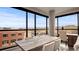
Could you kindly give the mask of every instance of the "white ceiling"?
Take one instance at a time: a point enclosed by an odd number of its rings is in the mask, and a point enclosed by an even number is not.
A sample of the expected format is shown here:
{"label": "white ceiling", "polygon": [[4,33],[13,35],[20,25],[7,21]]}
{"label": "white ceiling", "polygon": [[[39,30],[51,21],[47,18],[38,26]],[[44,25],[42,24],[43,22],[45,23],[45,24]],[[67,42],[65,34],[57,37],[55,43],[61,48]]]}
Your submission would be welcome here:
{"label": "white ceiling", "polygon": [[51,10],[55,10],[55,12],[56,14],[64,11],[72,8],[73,7],[36,7],[39,9],[47,13]]}
{"label": "white ceiling", "polygon": [[47,15],[49,15],[49,11],[51,10],[55,10],[55,14],[56,16],[64,14],[70,13],[74,12],[79,11],[79,8],[77,7],[26,7],[26,8],[36,12],[41,13]]}

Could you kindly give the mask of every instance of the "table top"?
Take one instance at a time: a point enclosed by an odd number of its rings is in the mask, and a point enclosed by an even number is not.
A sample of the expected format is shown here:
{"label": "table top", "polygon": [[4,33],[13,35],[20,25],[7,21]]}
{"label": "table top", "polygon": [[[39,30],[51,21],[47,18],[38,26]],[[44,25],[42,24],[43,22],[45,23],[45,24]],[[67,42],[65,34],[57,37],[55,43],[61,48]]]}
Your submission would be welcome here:
{"label": "table top", "polygon": [[27,40],[16,41],[16,42],[20,47],[26,51],[30,50],[37,47],[41,46],[52,41],[56,41],[54,40],[58,39],[58,37],[54,37],[47,35],[42,35],[40,36],[36,36]]}
{"label": "table top", "polygon": [[67,33],[66,35],[77,36],[79,35],[77,34],[71,34]]}

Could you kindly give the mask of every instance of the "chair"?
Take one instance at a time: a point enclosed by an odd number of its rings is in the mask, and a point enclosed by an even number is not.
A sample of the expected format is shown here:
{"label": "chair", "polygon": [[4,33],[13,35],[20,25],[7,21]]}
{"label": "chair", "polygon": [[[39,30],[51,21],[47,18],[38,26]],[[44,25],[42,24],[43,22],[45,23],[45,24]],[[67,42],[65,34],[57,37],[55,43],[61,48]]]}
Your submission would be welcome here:
{"label": "chair", "polygon": [[54,51],[60,50],[59,49],[61,43],[61,39],[59,38],[56,40],[55,41]]}
{"label": "chair", "polygon": [[66,35],[66,31],[62,30],[63,31],[59,31],[59,35],[61,39],[61,41],[65,42],[69,41],[67,40],[68,38]]}
{"label": "chair", "polygon": [[78,37],[75,44],[74,45],[74,50],[79,51],[79,35]]}
{"label": "chair", "polygon": [[55,43],[54,42],[50,42],[50,43],[43,45],[43,46],[42,50],[45,51],[54,51],[54,47]]}

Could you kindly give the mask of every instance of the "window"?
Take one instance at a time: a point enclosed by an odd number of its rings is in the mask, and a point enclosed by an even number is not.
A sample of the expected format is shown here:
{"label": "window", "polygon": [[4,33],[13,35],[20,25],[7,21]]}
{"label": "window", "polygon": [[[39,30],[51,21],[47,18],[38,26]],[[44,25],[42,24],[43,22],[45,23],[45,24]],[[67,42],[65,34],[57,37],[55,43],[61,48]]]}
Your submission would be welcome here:
{"label": "window", "polygon": [[19,38],[18,41],[23,39],[21,38]]}
{"label": "window", "polygon": [[15,39],[13,39],[12,38],[11,43],[13,43],[17,40]]}
{"label": "window", "polygon": [[0,7],[0,28],[5,29],[25,29],[26,27],[26,12],[16,9],[12,8],[4,7]]}
{"label": "window", "polygon": [[16,34],[11,34],[11,36],[16,36]]}
{"label": "window", "polygon": [[35,30],[34,25],[35,25],[34,18],[34,14],[32,13],[28,13],[28,37],[33,37],[35,32],[33,31]]}
{"label": "window", "polygon": [[22,35],[22,33],[18,33],[18,35]]}
{"label": "window", "polygon": [[46,17],[41,16],[37,15],[36,16],[36,35],[41,35],[46,34]]}
{"label": "window", "polygon": [[8,34],[3,34],[3,37],[8,37]]}
{"label": "window", "polygon": [[72,14],[74,15],[70,15],[59,17],[58,18],[58,31],[59,29],[58,33],[60,33],[61,30],[62,32],[62,30],[67,32],[65,33],[69,33],[78,34],[78,27],[77,14]]}
{"label": "window", "polygon": [[46,34],[46,29],[47,31],[46,25],[47,27],[46,17],[35,14],[29,12],[28,15],[28,37],[32,37],[36,35],[41,35]]}
{"label": "window", "polygon": [[[11,46],[12,44],[10,43],[13,43],[15,41],[15,37],[17,40],[22,40],[24,38],[28,37],[32,37],[36,35],[36,33],[41,34],[46,34],[47,30],[46,32],[47,27],[45,26],[47,26],[46,22],[47,24],[46,19],[48,17],[39,13],[28,10],[20,7],[19,8],[17,7],[12,8],[8,7],[0,7],[0,30],[3,35],[2,36],[4,37],[5,41],[2,40],[4,39],[0,40],[1,42],[0,41],[1,45],[3,41],[3,43],[5,43],[7,39],[9,39],[7,40],[11,39],[11,42],[8,41],[8,43],[7,44]],[[23,35],[19,32],[19,31],[23,31]],[[22,35],[22,37],[21,38],[18,36]],[[5,34],[5,33],[9,31],[9,33]],[[8,37],[9,35],[12,36],[8,38]],[[20,33],[17,35],[15,34]],[[1,48],[2,46],[3,45],[0,46]],[[4,35],[3,33],[4,31]],[[5,38],[6,36],[7,38]],[[17,33],[14,33],[15,32]],[[19,37],[16,37],[17,36]],[[6,46],[7,48],[7,45]]]}
{"label": "window", "polygon": [[4,45],[8,43],[8,40],[3,40],[2,43]]}
{"label": "window", "polygon": [[[9,44],[11,46],[11,43],[14,42],[15,40],[11,40],[11,39],[13,39],[13,36],[15,36],[16,34],[15,32],[18,32],[21,31],[21,30],[26,29],[26,12],[18,9],[10,8],[10,7],[0,7],[0,32],[3,34],[1,37],[4,37],[0,40],[1,42],[0,43],[1,44],[0,47],[3,47],[3,44],[6,44],[7,43],[6,47],[8,47]],[[23,31],[26,33],[26,30]],[[11,33],[15,33],[15,34],[11,34]],[[18,37],[15,38],[18,39]],[[11,42],[9,42],[11,40]],[[9,35],[11,35],[9,36]],[[11,37],[10,37],[11,36]],[[7,40],[8,40],[8,41]]]}

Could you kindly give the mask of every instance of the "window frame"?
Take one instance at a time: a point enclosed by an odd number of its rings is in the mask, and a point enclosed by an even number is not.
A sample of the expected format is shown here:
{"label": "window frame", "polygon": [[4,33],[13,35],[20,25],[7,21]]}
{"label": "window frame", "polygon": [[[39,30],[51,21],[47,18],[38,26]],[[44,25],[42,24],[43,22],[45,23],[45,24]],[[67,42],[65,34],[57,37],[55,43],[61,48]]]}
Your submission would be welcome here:
{"label": "window frame", "polygon": [[[59,36],[59,22],[58,18],[61,17],[72,15],[77,14],[77,26],[78,36],[79,34],[79,12],[76,12],[72,13],[61,15],[54,17],[57,18],[57,36]],[[77,29],[73,29],[71,30],[75,30]],[[67,30],[68,30],[68,29],[67,28]]]}
{"label": "window frame", "polygon": [[28,37],[28,13],[33,13],[34,15],[34,36],[36,36],[36,22],[37,18],[36,20],[36,15],[39,15],[46,18],[46,34],[48,34],[48,28],[47,24],[48,26],[47,20],[48,22],[48,16],[46,15],[44,15],[40,13],[29,10],[22,7],[10,7],[12,8],[24,11],[26,12],[26,37]]}

